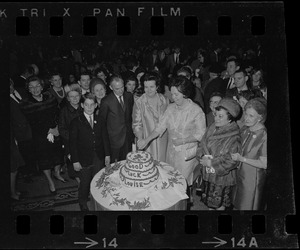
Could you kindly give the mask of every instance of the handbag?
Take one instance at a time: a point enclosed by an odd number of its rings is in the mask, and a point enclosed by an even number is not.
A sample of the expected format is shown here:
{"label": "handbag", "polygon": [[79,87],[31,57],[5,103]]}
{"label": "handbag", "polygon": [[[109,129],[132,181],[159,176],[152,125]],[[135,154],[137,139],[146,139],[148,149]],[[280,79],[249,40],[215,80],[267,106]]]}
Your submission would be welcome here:
{"label": "handbag", "polygon": [[198,164],[195,168],[193,173],[194,177],[193,183],[193,187],[196,191],[201,192],[204,190],[203,181],[202,170],[203,166],[200,164]]}
{"label": "handbag", "polygon": [[187,148],[185,152],[185,161],[187,161],[191,160],[196,157],[197,149],[197,145],[194,146],[190,148]]}
{"label": "handbag", "polygon": [[196,179],[194,183],[195,187],[195,190],[199,192],[203,192],[204,190],[204,186],[202,174],[200,174]]}

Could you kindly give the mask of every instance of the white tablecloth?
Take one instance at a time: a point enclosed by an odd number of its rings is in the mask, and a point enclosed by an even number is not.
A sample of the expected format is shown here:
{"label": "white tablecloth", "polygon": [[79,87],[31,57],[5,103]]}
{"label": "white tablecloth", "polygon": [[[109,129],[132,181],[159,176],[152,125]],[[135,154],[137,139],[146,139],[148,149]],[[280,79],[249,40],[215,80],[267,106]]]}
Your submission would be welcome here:
{"label": "white tablecloth", "polygon": [[188,197],[186,194],[186,190],[187,186],[185,178],[176,170],[168,164],[161,162],[157,165],[160,175],[157,183],[146,189],[130,188],[123,185],[120,181],[119,174],[120,168],[126,161],[122,161],[112,165],[112,168],[107,172],[104,168],[96,174],[93,179],[90,186],[92,206],[96,210],[130,210],[134,211],[139,210],[182,210],[186,209],[186,200]]}

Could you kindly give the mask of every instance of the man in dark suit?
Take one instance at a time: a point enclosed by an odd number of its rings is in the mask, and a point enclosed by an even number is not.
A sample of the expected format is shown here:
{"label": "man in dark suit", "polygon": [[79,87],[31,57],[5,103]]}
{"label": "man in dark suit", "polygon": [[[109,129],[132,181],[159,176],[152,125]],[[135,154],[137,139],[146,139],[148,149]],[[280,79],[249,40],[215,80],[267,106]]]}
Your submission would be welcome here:
{"label": "man in dark suit", "polygon": [[244,69],[239,69],[234,73],[234,77],[235,87],[231,89],[226,90],[226,96],[229,97],[233,98],[239,95],[239,94],[243,92],[247,92],[251,93],[251,91],[248,87],[246,83],[247,83],[249,77]]}
{"label": "man in dark suit", "polygon": [[[248,88],[247,83],[249,77],[244,69],[239,69],[234,73],[234,77],[235,87],[226,91],[226,97],[229,97],[239,101],[241,95],[242,96],[248,96],[248,99],[252,99],[250,98],[255,97],[255,93],[250,89]],[[237,117],[238,121],[241,118],[242,114],[242,109],[240,113]]]}
{"label": "man in dark suit", "polygon": [[88,211],[87,203],[90,187],[90,183],[94,175],[99,171],[106,166],[110,167],[110,148],[107,130],[105,123],[101,120],[99,116],[94,115],[95,108],[97,107],[97,102],[95,97],[92,93],[87,93],[81,97],[81,105],[84,112],[80,115],[72,120],[70,127],[70,149],[71,161],[73,164],[74,170],[79,172],[80,186],[79,184],[78,198],[80,209],[83,211]]}
{"label": "man in dark suit", "polygon": [[159,60],[158,57],[158,52],[157,48],[154,48],[151,53],[147,54],[144,60],[144,64],[145,68],[147,68],[148,72],[149,71],[155,70],[154,69]]}
{"label": "man in dark suit", "polygon": [[26,66],[23,70],[22,74],[18,76],[13,78],[14,85],[14,89],[18,91],[18,92],[24,100],[25,99],[28,97],[28,92],[25,87],[26,86],[26,82],[30,77],[34,75],[34,68],[31,66]]}
{"label": "man in dark suit", "polygon": [[177,70],[182,67],[183,63],[182,61],[183,61],[181,53],[181,48],[180,50],[179,46],[174,46],[174,52],[167,57],[166,66],[167,70],[168,68],[168,73],[171,74],[176,73]]}
{"label": "man in dark suit", "polygon": [[132,129],[132,112],[134,101],[132,93],[124,92],[124,82],[120,76],[113,76],[110,81],[110,87],[112,92],[102,100],[99,112],[101,119],[105,121],[107,127],[111,149],[111,162],[123,160],[126,158],[127,153],[132,151],[132,144],[134,140],[134,135]]}
{"label": "man in dark suit", "polygon": [[210,66],[209,71],[209,80],[204,87],[204,99],[205,113],[207,114],[210,112],[209,101],[212,93],[217,92],[222,93],[220,94],[225,95],[226,91],[226,84],[222,78],[220,76],[222,69],[221,65],[217,63],[214,63]]}
{"label": "man in dark suit", "polygon": [[234,75],[236,71],[240,69],[241,62],[237,59],[234,57],[232,58],[227,60],[226,65],[226,71],[224,77],[223,75],[223,79],[224,81],[226,86],[226,90],[227,90],[231,89],[235,87],[235,80]]}
{"label": "man in dark suit", "polygon": [[221,45],[215,45],[214,49],[209,53],[209,60],[211,64],[216,63],[220,63],[221,61],[221,57],[220,55],[222,51],[222,49]]}
{"label": "man in dark suit", "polygon": [[121,75],[124,80],[129,78],[130,77],[135,76],[135,72],[138,67],[139,67],[139,63],[137,59],[133,56],[129,56],[126,62],[126,71],[121,73]]}

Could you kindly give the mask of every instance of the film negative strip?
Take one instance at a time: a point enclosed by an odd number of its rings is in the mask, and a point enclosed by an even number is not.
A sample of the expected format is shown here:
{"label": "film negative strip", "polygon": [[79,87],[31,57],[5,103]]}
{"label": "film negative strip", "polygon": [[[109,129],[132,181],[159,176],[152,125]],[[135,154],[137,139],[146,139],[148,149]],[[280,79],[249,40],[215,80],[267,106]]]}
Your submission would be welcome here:
{"label": "film negative strip", "polygon": [[[38,160],[40,169],[35,175],[12,166],[17,157],[11,146],[2,162],[7,166],[1,186],[1,248],[72,248],[76,249],[95,248],[121,249],[126,248],[173,248],[177,249],[230,248],[299,248],[296,209],[295,182],[292,158],[286,38],[284,8],[283,2],[229,2],[225,3],[213,2],[157,2],[56,3],[20,2],[20,3],[0,3],[0,47],[2,58],[1,75],[16,85],[18,75],[28,79],[28,73],[44,79],[43,84],[29,85],[31,94],[46,83],[52,86],[56,75],[64,86],[74,84],[74,79],[87,71],[93,71],[94,75],[105,80],[107,72],[120,74],[129,69],[160,72],[164,69],[167,79],[187,65],[191,71],[192,79],[197,87],[197,78],[202,86],[211,80],[209,72],[226,77],[226,62],[240,58],[249,78],[257,65],[259,74],[263,72],[268,89],[268,113],[265,126],[268,134],[267,149],[262,146],[250,160],[259,160],[262,153],[268,156],[263,179],[258,171],[250,177],[245,188],[250,189],[255,185],[251,194],[244,192],[241,198],[254,206],[238,209],[233,203],[233,191],[227,196],[223,193],[229,191],[223,185],[219,196],[216,184],[213,191],[209,179],[194,178],[191,188],[176,189],[176,185],[186,187],[185,178],[170,164],[154,163],[169,170],[170,178],[160,188],[139,190],[134,195],[127,186],[126,192],[121,192],[116,186],[125,184],[118,179],[107,179],[115,173],[101,170],[95,174],[90,185],[87,208],[79,205],[79,185],[67,167],[54,171],[55,177],[41,167],[45,161]],[[130,177],[140,177],[139,173],[130,170],[126,185],[146,185],[144,181],[131,181]],[[5,121],[12,120],[12,112],[3,105]],[[17,146],[28,153],[31,145],[16,141]],[[230,204],[222,209],[210,209],[217,203],[225,204],[225,198]],[[111,169],[117,171],[123,167],[116,162]],[[266,100],[266,86],[259,89]],[[127,59],[133,57],[137,60],[130,66]],[[261,206],[257,207],[256,200],[260,193]],[[66,93],[57,89],[56,94],[63,97]],[[171,188],[166,196],[159,190],[166,189]],[[8,137],[5,146],[12,140],[10,134],[5,132]],[[249,163],[249,158],[243,157],[240,162]],[[235,188],[238,182],[235,175],[232,182]],[[182,58],[174,57],[178,48]],[[174,64],[163,61],[173,57]],[[243,95],[235,93],[234,97],[240,99]],[[136,141],[134,150],[141,145]],[[11,97],[20,104],[18,97]],[[135,73],[132,82],[139,75]],[[169,65],[166,69],[160,65]]]}

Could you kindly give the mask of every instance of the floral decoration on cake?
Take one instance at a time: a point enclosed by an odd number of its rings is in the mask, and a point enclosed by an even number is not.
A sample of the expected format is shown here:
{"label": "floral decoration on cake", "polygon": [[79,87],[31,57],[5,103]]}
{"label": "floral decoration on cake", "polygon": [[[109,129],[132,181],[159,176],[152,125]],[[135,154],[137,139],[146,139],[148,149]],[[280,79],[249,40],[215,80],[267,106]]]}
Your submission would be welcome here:
{"label": "floral decoration on cake", "polygon": [[[102,172],[95,185],[99,190],[102,198],[108,201],[107,205],[110,207],[119,207],[121,210],[124,206],[131,210],[143,210],[151,208],[151,192],[156,192],[160,190],[169,190],[175,188],[179,188],[179,186],[184,186],[184,177],[176,170],[171,167],[156,160],[154,160],[149,152],[139,151],[129,153],[124,161],[117,162],[110,168]],[[127,193],[131,193],[131,190],[136,190],[138,193],[142,192],[146,192],[144,197],[142,196],[133,200],[132,197],[125,195]],[[133,183],[143,184],[140,186]],[[161,177],[160,174],[164,174]]]}

